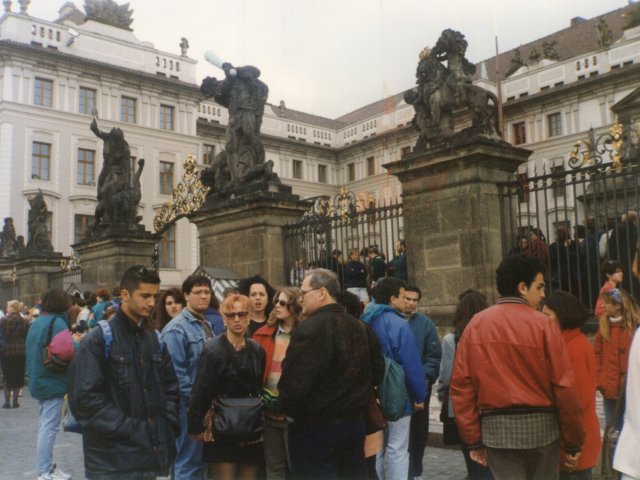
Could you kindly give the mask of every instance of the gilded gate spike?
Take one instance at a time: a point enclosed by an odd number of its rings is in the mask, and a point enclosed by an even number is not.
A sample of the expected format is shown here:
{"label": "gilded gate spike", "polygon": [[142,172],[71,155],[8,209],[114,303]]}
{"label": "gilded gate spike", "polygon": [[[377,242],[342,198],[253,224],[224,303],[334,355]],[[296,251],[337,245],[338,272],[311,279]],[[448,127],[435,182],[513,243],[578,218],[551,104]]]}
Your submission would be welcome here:
{"label": "gilded gate spike", "polygon": [[200,173],[196,161],[192,155],[189,155],[183,164],[184,168],[184,173],[182,179],[173,191],[171,200],[163,205],[154,217],[153,224],[156,233],[160,233],[177,220],[183,217],[191,214],[198,210],[204,203],[210,188],[202,184],[200,177]]}
{"label": "gilded gate spike", "polygon": [[573,148],[568,154],[568,164],[570,168],[576,170],[586,166],[595,165],[604,165],[603,161],[608,157],[612,161],[611,166],[619,173],[622,169],[624,139],[624,126],[620,123],[616,123],[606,132],[595,138],[591,129],[589,140],[580,140],[575,143]]}
{"label": "gilded gate spike", "polygon": [[621,164],[622,157],[623,135],[623,126],[621,123],[617,123],[612,125],[609,131],[610,139],[613,150],[610,154],[612,160],[613,166],[617,172],[620,172],[622,168],[622,162]]}

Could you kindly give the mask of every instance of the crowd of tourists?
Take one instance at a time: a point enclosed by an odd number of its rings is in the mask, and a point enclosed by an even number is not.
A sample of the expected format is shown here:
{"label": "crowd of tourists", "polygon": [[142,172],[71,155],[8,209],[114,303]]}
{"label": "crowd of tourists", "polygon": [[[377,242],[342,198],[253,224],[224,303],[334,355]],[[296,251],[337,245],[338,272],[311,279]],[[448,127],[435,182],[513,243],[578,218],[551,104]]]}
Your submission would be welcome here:
{"label": "crowd of tourists", "polygon": [[[327,268],[308,269],[298,287],[273,288],[262,276],[246,278],[224,292],[219,303],[208,276],[191,275],[181,286],[160,291],[159,273],[139,265],[129,268],[115,291],[101,289],[76,297],[54,288],[42,294],[36,318],[26,318],[18,301],[10,301],[0,324],[0,344],[5,392],[5,408],[16,408],[27,371],[29,392],[38,402],[37,472],[39,480],[57,480],[71,478],[53,461],[53,448],[60,425],[82,434],[85,479],[143,479],[169,475],[175,479],[429,479],[429,465],[422,466],[429,428],[429,401],[434,385],[442,404],[443,442],[460,445],[470,479],[589,479],[599,456],[620,431],[614,458],[602,460],[628,479],[639,479],[640,401],[640,341],[633,341],[640,310],[633,297],[618,285],[621,274],[615,263],[604,268],[606,278],[599,297],[600,325],[592,343],[580,330],[588,315],[578,298],[561,290],[545,297],[545,266],[534,255],[507,255],[496,270],[497,303],[490,307],[484,294],[470,289],[460,294],[452,331],[441,342],[431,319],[418,311],[422,290],[396,277],[382,275],[373,286],[341,288],[339,274]],[[603,395],[606,425],[604,445],[596,411],[596,391]],[[347,264],[358,262],[356,250]]]}

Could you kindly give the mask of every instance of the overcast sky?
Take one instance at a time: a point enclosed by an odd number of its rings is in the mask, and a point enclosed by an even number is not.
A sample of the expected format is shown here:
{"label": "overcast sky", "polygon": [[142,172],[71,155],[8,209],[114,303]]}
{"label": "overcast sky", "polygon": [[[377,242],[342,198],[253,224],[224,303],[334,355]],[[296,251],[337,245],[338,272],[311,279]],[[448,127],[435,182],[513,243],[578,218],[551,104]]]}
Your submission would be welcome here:
{"label": "overcast sky", "polygon": [[[412,86],[419,52],[426,46],[433,46],[443,29],[453,28],[462,32],[469,42],[467,57],[474,63],[495,55],[494,32],[498,33],[500,51],[505,51],[567,27],[573,17],[591,18],[626,5],[626,0],[289,0],[129,0],[130,6],[134,11],[132,27],[138,39],[151,42],[160,50],[178,53],[180,38],[186,36],[190,42],[189,56],[198,60],[198,82],[207,75],[220,77],[223,72],[203,61],[205,50],[213,50],[224,60],[237,65],[253,64],[262,70],[261,79],[270,87],[269,102],[276,105],[283,99],[289,108],[334,118]],[[54,20],[64,0],[32,0],[28,13],[41,19]],[[75,0],[76,6],[82,10],[85,0]],[[14,0],[14,11],[20,9]]]}

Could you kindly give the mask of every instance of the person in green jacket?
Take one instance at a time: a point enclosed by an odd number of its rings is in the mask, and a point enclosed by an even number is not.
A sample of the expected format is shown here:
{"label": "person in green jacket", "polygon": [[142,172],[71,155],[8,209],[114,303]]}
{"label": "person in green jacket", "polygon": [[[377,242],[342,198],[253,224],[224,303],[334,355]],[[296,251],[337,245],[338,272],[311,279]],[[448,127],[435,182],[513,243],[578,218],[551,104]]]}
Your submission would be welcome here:
{"label": "person in green jacket", "polygon": [[47,341],[49,325],[53,322],[52,338],[65,329],[69,329],[67,311],[71,304],[67,293],[57,287],[49,290],[42,295],[41,313],[33,323],[28,332],[26,340],[26,359],[29,382],[29,389],[31,396],[38,400],[39,426],[36,457],[38,480],[68,480],[71,476],[63,472],[53,461],[53,449],[57,433],[60,426],[62,406],[64,397],[67,392],[67,372],[56,372],[46,367],[42,362],[42,352]]}

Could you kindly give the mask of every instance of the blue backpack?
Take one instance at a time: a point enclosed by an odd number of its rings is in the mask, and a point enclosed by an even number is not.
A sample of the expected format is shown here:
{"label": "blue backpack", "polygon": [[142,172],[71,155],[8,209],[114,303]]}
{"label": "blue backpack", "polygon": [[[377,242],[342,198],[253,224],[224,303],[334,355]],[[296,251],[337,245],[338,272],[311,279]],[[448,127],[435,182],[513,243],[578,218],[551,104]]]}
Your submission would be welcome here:
{"label": "blue backpack", "polygon": [[[67,432],[82,433],[82,425],[75,418],[66,399],[65,401],[66,410],[63,406],[63,415],[62,422],[63,430]],[[113,338],[112,331],[109,322],[105,320],[101,320],[97,322],[102,331],[104,342],[104,356],[105,360],[109,359],[111,345]],[[164,349],[164,342],[161,340],[159,332],[156,332],[161,351]]]}
{"label": "blue backpack", "polygon": [[[105,342],[104,349],[104,355],[105,359],[109,358],[110,351],[110,347],[112,342],[112,333],[110,325],[108,321],[104,320],[99,320],[98,324],[102,330],[104,341]],[[164,341],[162,340],[158,331],[156,331],[157,338],[160,346],[161,352],[164,348]]]}
{"label": "blue backpack", "polygon": [[383,414],[388,421],[398,421],[404,414],[408,392],[406,387],[404,370],[400,364],[385,355],[385,370],[382,383],[378,387],[378,393]]}

